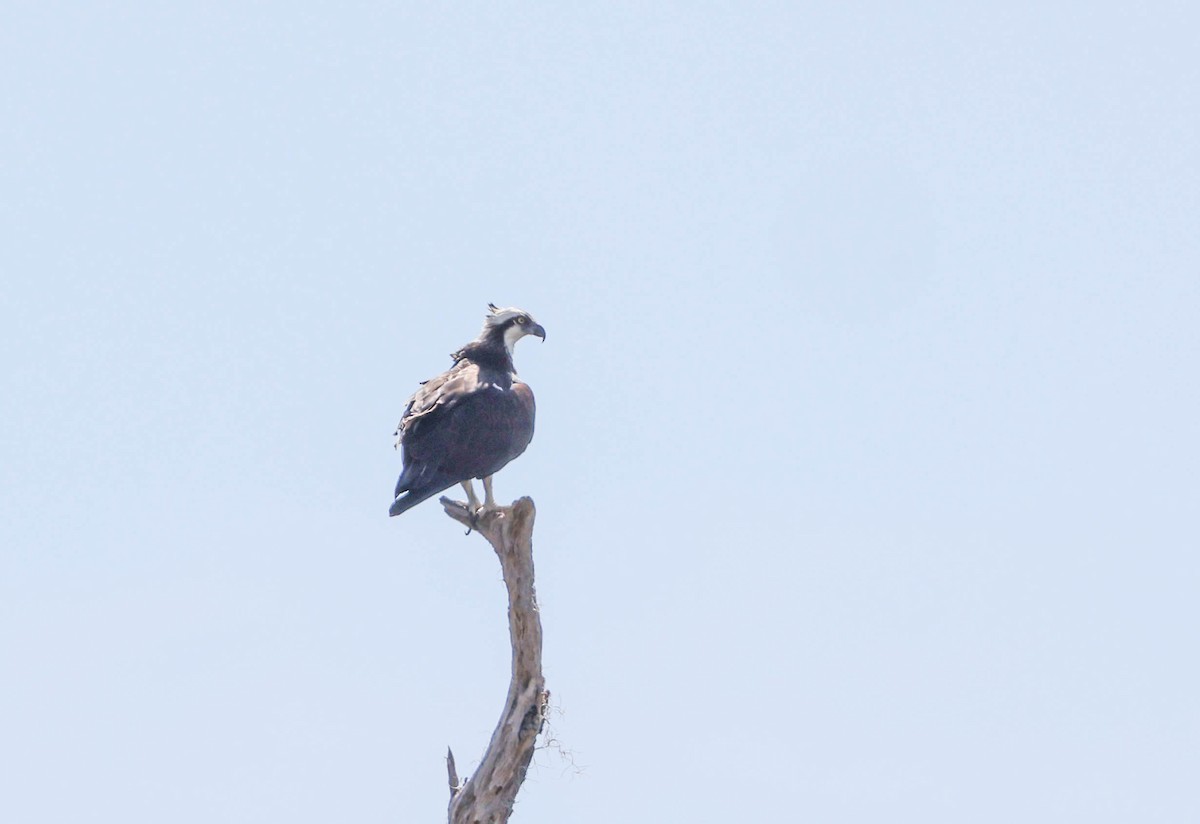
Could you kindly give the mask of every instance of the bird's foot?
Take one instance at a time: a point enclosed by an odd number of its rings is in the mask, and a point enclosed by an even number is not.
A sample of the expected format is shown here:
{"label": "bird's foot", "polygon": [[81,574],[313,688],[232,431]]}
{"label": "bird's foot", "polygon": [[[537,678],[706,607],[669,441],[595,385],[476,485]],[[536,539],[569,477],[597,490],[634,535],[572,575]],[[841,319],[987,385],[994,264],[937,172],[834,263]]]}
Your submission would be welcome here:
{"label": "bird's foot", "polygon": [[490,506],[486,503],[457,501],[444,496],[439,499],[447,513],[468,527],[466,534],[479,530],[481,526],[486,526],[487,522],[501,513],[505,508],[494,504]]}
{"label": "bird's foot", "polygon": [[500,508],[493,503],[490,504],[485,502],[473,508],[468,507],[470,510],[470,522],[467,534],[473,529],[478,530],[481,522],[497,513]]}

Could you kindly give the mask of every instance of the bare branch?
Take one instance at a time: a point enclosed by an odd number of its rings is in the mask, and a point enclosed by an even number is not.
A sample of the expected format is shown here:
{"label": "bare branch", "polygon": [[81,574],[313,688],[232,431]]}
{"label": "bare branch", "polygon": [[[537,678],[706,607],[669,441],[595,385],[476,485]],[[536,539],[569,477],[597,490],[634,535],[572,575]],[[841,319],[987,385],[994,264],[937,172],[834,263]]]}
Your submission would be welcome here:
{"label": "bare branch", "polygon": [[532,543],[535,508],[531,499],[523,497],[508,507],[498,507],[473,515],[467,505],[442,497],[440,501],[449,516],[482,534],[492,546],[499,558],[509,598],[509,622],[512,647],[512,675],[504,709],[487,749],[475,773],[459,786],[451,755],[448,759],[452,790],[448,819],[451,824],[503,824],[509,820],[516,797],[533,756],[536,740],[546,717],[549,695],[545,687],[541,664],[542,632],[535,594]]}
{"label": "bare branch", "polygon": [[452,800],[459,789],[459,779],[452,750],[448,746],[446,758],[447,762],[448,780],[451,800]]}

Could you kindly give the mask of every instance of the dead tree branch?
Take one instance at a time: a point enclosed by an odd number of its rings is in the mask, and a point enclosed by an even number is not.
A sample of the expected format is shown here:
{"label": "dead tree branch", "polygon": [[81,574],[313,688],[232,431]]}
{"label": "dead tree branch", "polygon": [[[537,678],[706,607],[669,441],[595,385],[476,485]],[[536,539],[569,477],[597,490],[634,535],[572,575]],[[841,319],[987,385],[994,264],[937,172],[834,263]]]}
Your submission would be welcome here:
{"label": "dead tree branch", "polygon": [[521,498],[508,507],[499,507],[474,517],[465,504],[442,497],[440,501],[448,515],[484,536],[492,546],[500,561],[509,599],[509,623],[512,648],[512,672],[509,690],[502,714],[486,751],[475,773],[460,785],[452,753],[448,752],[447,764],[451,795],[448,818],[449,824],[503,824],[509,820],[518,791],[525,778],[546,713],[549,695],[545,687],[541,663],[542,631],[535,594],[532,543],[535,508],[530,497]]}

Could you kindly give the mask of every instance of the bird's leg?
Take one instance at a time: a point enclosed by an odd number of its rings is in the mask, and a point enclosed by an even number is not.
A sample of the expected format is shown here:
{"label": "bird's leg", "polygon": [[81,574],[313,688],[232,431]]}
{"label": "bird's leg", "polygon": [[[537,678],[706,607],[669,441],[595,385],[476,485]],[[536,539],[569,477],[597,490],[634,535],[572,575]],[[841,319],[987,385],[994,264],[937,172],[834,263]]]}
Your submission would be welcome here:
{"label": "bird's leg", "polygon": [[482,481],[485,493],[484,507],[490,509],[496,508],[496,504],[493,496],[492,481],[493,476],[489,475],[483,478]]}
{"label": "bird's leg", "polygon": [[477,514],[481,507],[480,503],[473,488],[473,484],[471,479],[466,479],[460,483],[465,492],[468,499],[468,505],[469,509],[473,515]]}
{"label": "bird's leg", "polygon": [[469,478],[460,483],[465,492],[468,499],[467,507],[470,514],[470,523],[468,527],[467,535],[477,526],[477,520],[482,508],[474,490],[472,480]]}

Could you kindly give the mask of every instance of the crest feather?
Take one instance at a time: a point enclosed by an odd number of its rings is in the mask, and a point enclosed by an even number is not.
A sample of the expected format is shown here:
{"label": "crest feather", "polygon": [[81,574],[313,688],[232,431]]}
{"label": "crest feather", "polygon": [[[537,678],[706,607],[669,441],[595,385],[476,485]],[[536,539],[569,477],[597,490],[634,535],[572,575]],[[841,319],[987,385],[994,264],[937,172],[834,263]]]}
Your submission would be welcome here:
{"label": "crest feather", "polygon": [[528,317],[530,314],[516,307],[508,307],[504,308],[498,307],[492,303],[488,304],[489,313],[485,318],[485,328],[501,326],[519,315],[524,315]]}

